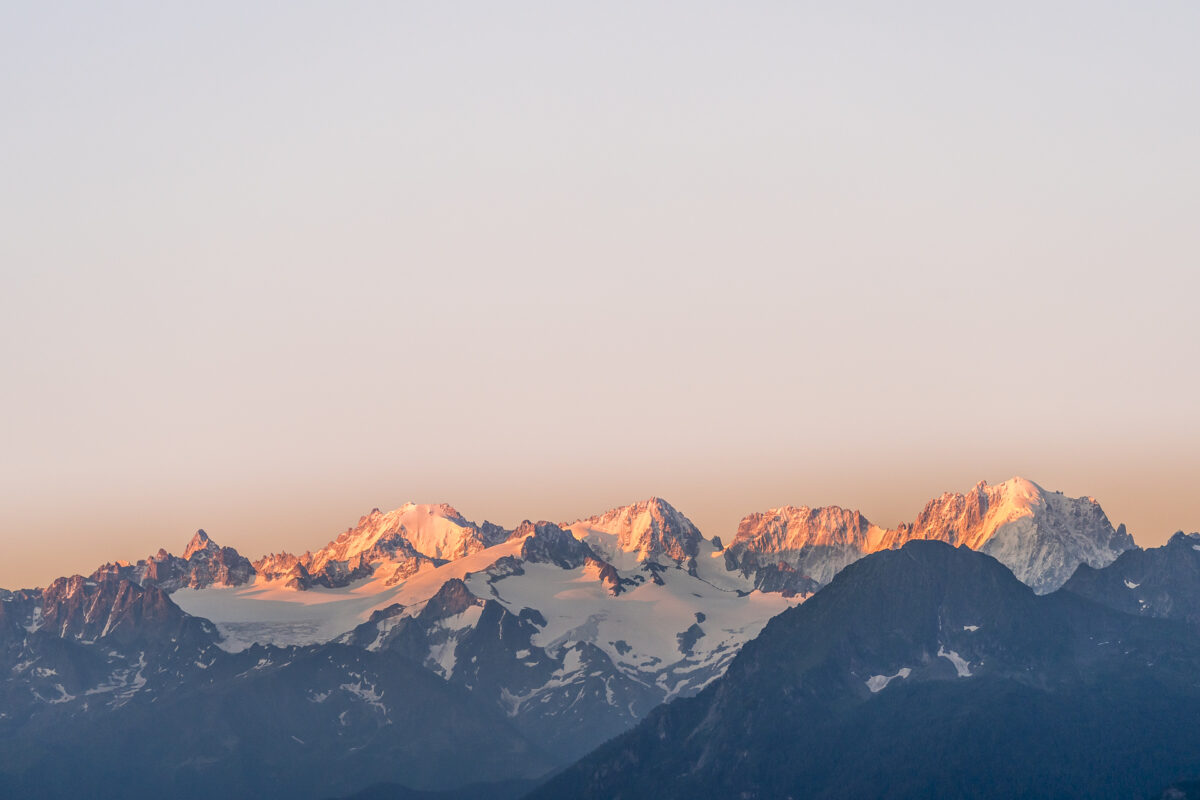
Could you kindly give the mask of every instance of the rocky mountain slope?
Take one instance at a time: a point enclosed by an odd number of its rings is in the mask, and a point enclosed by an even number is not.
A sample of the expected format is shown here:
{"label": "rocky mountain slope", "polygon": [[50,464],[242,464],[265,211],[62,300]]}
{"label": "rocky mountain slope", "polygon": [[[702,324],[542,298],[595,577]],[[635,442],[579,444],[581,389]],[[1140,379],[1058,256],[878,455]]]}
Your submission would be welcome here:
{"label": "rocky mountain slope", "polygon": [[210,622],[184,613],[161,588],[107,575],[95,581],[78,576],[57,581],[39,595],[9,593],[0,600],[3,622],[0,645],[0,797],[201,797],[328,796],[403,777],[407,785],[447,789],[463,782],[537,777],[557,763],[515,729],[505,716],[401,655],[333,644],[299,648],[251,647],[234,654],[217,647],[218,632]]}
{"label": "rocky mountain slope", "polygon": [[399,651],[504,711],[518,727],[569,760],[627,728],[664,700],[694,693],[718,676],[743,643],[753,637],[768,619],[791,604],[785,597],[754,592],[750,583],[724,571],[710,543],[694,538],[678,564],[646,542],[662,540],[621,534],[653,529],[654,519],[675,518],[655,535],[674,543],[695,527],[659,500],[610,531],[600,530],[593,519],[587,541],[551,523],[522,524],[506,543],[428,573],[342,640],[370,649]]}
{"label": "rocky mountain slope", "polygon": [[899,550],[879,552],[849,566],[807,602],[776,617],[733,661],[725,675],[697,696],[659,707],[634,730],[608,743],[531,795],[535,798],[644,798],[1029,797],[1121,798],[1155,796],[1165,784],[1200,772],[1200,636],[1176,623],[1121,614],[1063,591],[1039,597],[990,556],[938,542],[913,541]]}
{"label": "rocky mountain slope", "polygon": [[816,508],[787,506],[749,515],[742,520],[734,537],[724,556],[728,568],[755,574],[756,583],[764,588],[786,587],[798,591],[810,593],[831,580],[843,568],[866,554],[880,549],[885,536],[892,532],[871,524],[860,512],[834,507]]}
{"label": "rocky mountain slope", "polygon": [[1163,547],[1127,551],[1106,567],[1096,570],[1083,563],[1062,588],[1128,614],[1183,620],[1200,630],[1200,533],[1177,532]]}

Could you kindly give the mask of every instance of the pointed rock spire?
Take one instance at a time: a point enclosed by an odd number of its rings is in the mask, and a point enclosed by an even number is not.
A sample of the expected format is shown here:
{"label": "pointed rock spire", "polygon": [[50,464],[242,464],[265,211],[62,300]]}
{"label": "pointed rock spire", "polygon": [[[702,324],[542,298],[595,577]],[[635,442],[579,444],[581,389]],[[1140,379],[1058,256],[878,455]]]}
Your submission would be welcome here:
{"label": "pointed rock spire", "polygon": [[201,551],[218,549],[217,545],[212,541],[202,528],[195,533],[184,552],[183,557],[186,560],[190,559],[194,554]]}

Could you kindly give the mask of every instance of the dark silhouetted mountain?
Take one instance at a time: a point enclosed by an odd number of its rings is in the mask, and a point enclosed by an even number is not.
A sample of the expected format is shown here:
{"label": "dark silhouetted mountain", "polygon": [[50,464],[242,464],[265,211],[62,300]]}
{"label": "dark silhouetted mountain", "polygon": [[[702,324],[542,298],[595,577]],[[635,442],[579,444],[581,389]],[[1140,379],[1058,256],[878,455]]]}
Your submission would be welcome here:
{"label": "dark silhouetted mountain", "polygon": [[1200,629],[1200,533],[1185,534],[1177,531],[1164,546],[1157,548],[1128,550],[1103,569],[1094,569],[1083,563],[1065,585],[1064,589],[1123,612],[1138,615],[1183,620]]}
{"label": "dark silhouetted mountain", "polygon": [[489,711],[467,693],[397,655],[337,645],[286,649],[254,647],[238,654],[221,654],[193,674],[152,691],[133,691],[123,704],[104,714],[60,715],[54,726],[27,725],[22,736],[0,738],[0,772],[6,774],[10,788],[23,796],[62,797],[322,797],[393,780],[424,789],[456,787],[466,782],[542,775],[553,763],[497,713]]}
{"label": "dark silhouetted mountain", "polygon": [[632,798],[1051,797],[1124,798],[1157,796],[1164,785],[1200,773],[1200,636],[1176,622],[1123,615],[1065,591],[1039,597],[993,557],[936,542],[915,541],[896,551],[879,552],[850,566],[807,602],[772,619],[757,638],[744,646],[724,675],[698,695],[661,706],[633,730],[605,745],[530,795],[535,798]]}
{"label": "dark silhouetted mountain", "polygon": [[1160,800],[1200,800],[1200,781],[1185,781],[1174,784],[1166,789],[1160,796]]}
{"label": "dark silhouetted mountain", "polygon": [[219,649],[217,631],[209,621],[185,614],[162,589],[106,574],[96,581],[78,576],[57,580],[39,595],[6,592],[0,603],[0,783],[5,796],[56,797],[316,797],[394,780],[423,789],[452,788],[467,782],[541,776],[556,763],[528,741],[501,712],[401,655],[333,644],[299,648],[252,647],[234,654]]}
{"label": "dark silhouetted mountain", "polygon": [[538,785],[538,781],[504,781],[495,783],[473,784],[458,789],[439,791],[414,790],[397,784],[380,784],[351,795],[341,800],[517,800],[527,794]]}

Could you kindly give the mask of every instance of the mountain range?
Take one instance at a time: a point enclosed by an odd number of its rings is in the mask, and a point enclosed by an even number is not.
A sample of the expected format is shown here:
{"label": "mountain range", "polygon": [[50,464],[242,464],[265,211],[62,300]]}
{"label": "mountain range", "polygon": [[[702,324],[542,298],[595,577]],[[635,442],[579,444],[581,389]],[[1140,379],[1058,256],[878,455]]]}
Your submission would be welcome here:
{"label": "mountain range", "polygon": [[755,574],[759,586],[782,585],[780,572],[785,573],[797,588],[811,590],[829,582],[838,571],[867,554],[900,547],[909,541],[930,540],[965,546],[994,556],[1037,592],[1044,593],[1059,588],[1082,562],[1099,569],[1135,545],[1122,524],[1114,528],[1094,498],[1068,498],[1059,492],[1048,492],[1029,480],[1015,478],[993,487],[982,481],[965,494],[946,493],[928,503],[913,522],[890,530],[870,523],[860,512],[836,507],[782,507],[744,517],[725,555],[729,568]]}
{"label": "mountain range", "polygon": [[[768,633],[829,594],[853,565],[925,550],[927,540],[979,550],[1033,602],[1018,613],[1042,613],[1038,595],[1107,598],[1119,572],[1124,595],[1104,613],[1196,623],[1196,574],[1137,548],[1122,525],[1114,528],[1093,498],[1066,498],[1020,478],[932,500],[913,523],[885,530],[855,510],[785,506],[745,517],[725,546],[719,536],[707,538],[669,502],[656,498],[569,523],[476,524],[448,505],[407,505],[390,512],[372,511],[321,549],[248,559],[199,530],[179,557],[162,550],[142,561],[105,563],[91,575],[61,578],[46,588],[0,593],[0,791],[118,797],[169,786],[174,796],[289,794],[298,797],[333,796],[391,781],[413,791],[448,789],[472,784],[520,786],[560,769],[645,720],[708,696]],[[904,651],[905,664],[880,663],[863,681],[922,683],[930,665],[959,664],[940,655]],[[974,675],[972,641],[941,641]],[[1167,547],[1183,552],[1193,540],[1180,534]]]}

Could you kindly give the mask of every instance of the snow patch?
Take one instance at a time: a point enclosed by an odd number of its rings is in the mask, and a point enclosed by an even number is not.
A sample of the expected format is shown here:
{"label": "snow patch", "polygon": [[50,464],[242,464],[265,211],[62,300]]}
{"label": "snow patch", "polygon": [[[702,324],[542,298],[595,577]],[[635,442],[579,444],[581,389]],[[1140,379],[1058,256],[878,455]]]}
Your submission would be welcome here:
{"label": "snow patch", "polygon": [[314,587],[304,591],[288,588],[284,579],[267,580],[260,575],[251,583],[233,587],[183,588],[171,594],[171,599],[187,613],[213,621],[224,638],[218,645],[227,652],[240,652],[255,643],[282,647],[329,642],[367,620],[373,612],[397,603],[405,606],[405,616],[417,612],[448,580],[484,570],[502,557],[518,555],[522,542],[518,540],[502,543],[433,569],[426,569],[397,584],[388,585],[388,576],[373,576],[348,586],[334,589]]}
{"label": "snow patch", "polygon": [[[526,607],[541,611],[547,623],[532,637],[532,644],[553,656],[568,655],[575,644],[586,642],[601,648],[622,672],[640,681],[656,684],[670,692],[681,690],[692,693],[696,686],[722,673],[743,644],[756,636],[769,619],[801,600],[754,590],[753,580],[726,570],[719,560],[697,558],[695,576],[673,566],[666,567],[664,585],[657,585],[639,568],[629,573],[642,581],[613,597],[600,582],[585,580],[586,566],[569,571],[551,564],[523,563],[524,574],[497,578],[485,572],[474,572],[465,581],[475,596],[492,598],[517,615]],[[689,656],[679,653],[677,634],[696,623],[696,612],[703,612],[705,636],[697,640]],[[713,546],[707,541],[700,542],[701,556]],[[683,676],[685,670],[704,670],[701,675]],[[665,673],[671,675],[665,685],[658,679]],[[529,696],[513,699],[530,703]]]}
{"label": "snow patch", "polygon": [[447,680],[453,676],[456,660],[457,639],[451,638],[444,642],[431,645],[427,661],[431,661],[435,664],[440,675]]}
{"label": "snow patch", "polygon": [[969,677],[972,675],[967,661],[954,651],[945,649],[944,646],[939,646],[938,656],[946,658],[951,661],[956,670],[958,677]]}
{"label": "snow patch", "polygon": [[882,690],[893,680],[897,678],[906,679],[911,673],[911,668],[903,667],[895,674],[890,676],[880,675],[875,675],[867,679],[866,684],[868,688],[872,693],[876,693]]}
{"label": "snow patch", "polygon": [[459,614],[444,619],[440,624],[444,629],[457,632],[474,628],[482,615],[483,611],[483,607],[478,605],[469,606],[469,607]]}
{"label": "snow patch", "polygon": [[44,697],[35,690],[31,690],[35,697],[42,702],[49,704],[59,704],[68,702],[76,698],[66,691],[62,684],[55,684],[55,689],[59,692],[59,696],[55,698],[48,698]]}
{"label": "snow patch", "polygon": [[383,713],[386,719],[389,713],[387,708],[381,701],[383,693],[377,691],[375,686],[365,681],[360,676],[359,682],[341,684],[339,688],[357,697],[364,702]]}
{"label": "snow patch", "polygon": [[147,685],[147,680],[143,673],[147,665],[144,651],[139,653],[139,657],[136,674],[130,680],[129,675],[133,668],[131,667],[121,670],[115,670],[111,677],[112,683],[102,684],[84,693],[88,695],[113,692],[115,697],[114,707],[118,707],[128,701],[135,694]]}

